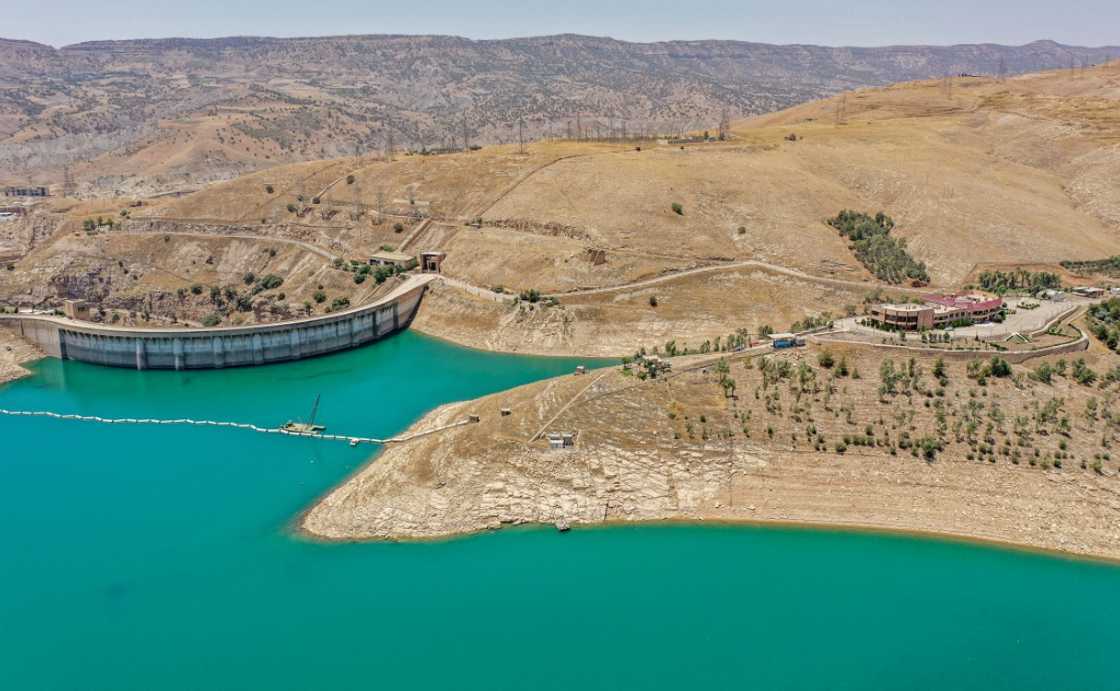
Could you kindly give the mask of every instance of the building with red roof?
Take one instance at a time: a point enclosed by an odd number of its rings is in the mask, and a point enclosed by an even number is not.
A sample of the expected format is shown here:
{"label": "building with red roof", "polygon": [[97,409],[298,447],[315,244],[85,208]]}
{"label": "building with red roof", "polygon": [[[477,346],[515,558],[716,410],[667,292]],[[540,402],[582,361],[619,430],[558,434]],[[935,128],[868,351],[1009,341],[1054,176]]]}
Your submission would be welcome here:
{"label": "building with red roof", "polygon": [[887,327],[905,331],[920,331],[957,325],[990,321],[1004,309],[1005,304],[1002,299],[970,294],[953,294],[945,295],[931,294],[924,296],[924,304],[884,304],[872,306],[869,312],[872,319]]}

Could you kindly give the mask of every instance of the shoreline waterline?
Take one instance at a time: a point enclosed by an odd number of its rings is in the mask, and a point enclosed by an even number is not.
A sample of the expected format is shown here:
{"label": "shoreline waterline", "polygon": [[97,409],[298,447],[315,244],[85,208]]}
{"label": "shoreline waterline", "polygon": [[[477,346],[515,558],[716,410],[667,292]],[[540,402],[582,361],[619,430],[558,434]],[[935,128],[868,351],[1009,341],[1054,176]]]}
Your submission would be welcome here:
{"label": "shoreline waterline", "polygon": [[[967,691],[1031,691],[1063,687],[1100,688],[1111,685],[1116,665],[1095,645],[1076,656],[1038,656],[1038,649],[1101,639],[1119,615],[1120,570],[1093,563],[932,538],[845,529],[711,520],[576,524],[564,535],[546,524],[517,524],[442,540],[379,542],[321,541],[295,531],[300,514],[359,470],[380,461],[383,451],[205,427],[82,425],[66,427],[50,418],[0,418],[7,453],[0,455],[0,521],[20,527],[5,544],[6,568],[0,571],[0,662],[12,688],[187,691],[199,688],[364,689],[373,681],[387,688],[585,689],[780,688],[801,691],[831,686],[874,690],[901,678],[921,689],[942,684]],[[572,361],[487,355],[404,334],[368,349],[276,367],[208,372],[137,372],[62,361],[42,361],[32,377],[0,389],[0,405],[15,408],[48,407],[115,416],[219,417],[267,424],[307,409],[317,392],[323,393],[322,419],[333,427],[382,436],[404,433],[436,409],[569,372]],[[1040,585],[1067,593],[1063,598],[1036,598]]]}
{"label": "shoreline waterline", "polygon": [[[1067,551],[996,538],[943,531],[913,529],[888,525],[821,520],[682,517],[678,518],[628,520],[614,519],[590,523],[570,522],[567,530],[561,531],[553,523],[528,521],[505,523],[498,527],[418,537],[374,538],[324,536],[304,527],[303,518],[320,503],[318,499],[292,519],[289,532],[294,539],[313,544],[333,545],[354,544],[445,544],[524,529],[558,533],[582,531],[671,527],[768,528],[798,530],[813,532],[907,538],[938,543],[968,545],[1011,553],[1025,554],[1078,563],[1088,563],[1120,568],[1120,558],[1089,552]],[[333,486],[324,496],[337,488]]]}

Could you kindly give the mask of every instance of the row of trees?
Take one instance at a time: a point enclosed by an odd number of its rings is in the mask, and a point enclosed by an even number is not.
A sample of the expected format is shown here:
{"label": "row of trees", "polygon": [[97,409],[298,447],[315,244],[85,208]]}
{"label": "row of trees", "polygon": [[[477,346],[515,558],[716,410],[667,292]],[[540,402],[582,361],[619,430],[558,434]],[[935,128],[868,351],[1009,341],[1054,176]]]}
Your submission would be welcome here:
{"label": "row of trees", "polygon": [[91,232],[103,227],[108,227],[110,231],[115,227],[116,223],[112,217],[103,218],[99,216],[95,219],[91,218],[84,219],[82,226],[84,231]]}
{"label": "row of trees", "polygon": [[1081,274],[1102,274],[1110,276],[1120,276],[1120,254],[1106,259],[1100,260],[1072,261],[1064,261],[1060,262],[1061,266],[1074,273]]}
{"label": "row of trees", "polygon": [[1029,293],[1035,295],[1044,290],[1051,289],[1059,289],[1061,285],[1061,279],[1057,274],[1050,272],[1035,272],[1023,270],[1009,271],[990,271],[982,272],[979,277],[979,284],[982,289],[1002,295],[1012,291]]}

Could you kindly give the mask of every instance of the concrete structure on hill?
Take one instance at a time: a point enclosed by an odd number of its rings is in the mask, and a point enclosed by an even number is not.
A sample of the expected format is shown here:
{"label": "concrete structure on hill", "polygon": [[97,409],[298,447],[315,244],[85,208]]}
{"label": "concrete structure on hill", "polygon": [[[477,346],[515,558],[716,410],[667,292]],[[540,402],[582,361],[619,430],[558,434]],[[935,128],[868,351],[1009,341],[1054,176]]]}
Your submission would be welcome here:
{"label": "concrete structure on hill", "polygon": [[884,326],[903,331],[921,331],[958,325],[990,321],[1004,309],[1004,301],[1000,298],[991,298],[975,295],[958,294],[956,295],[926,295],[924,304],[880,304],[872,306],[869,311],[870,318]]}
{"label": "concrete structure on hill", "polygon": [[441,267],[442,263],[446,257],[446,253],[439,251],[422,251],[420,254],[420,268],[423,273],[441,273]]}
{"label": "concrete structure on hill", "polygon": [[91,310],[89,304],[81,300],[64,300],[63,312],[66,318],[73,320],[89,321],[91,317]]}
{"label": "concrete structure on hill", "polygon": [[386,337],[407,327],[415,316],[428,283],[437,278],[433,274],[411,277],[387,295],[373,303],[326,315],[271,324],[200,329],[161,329],[117,327],[46,315],[0,315],[0,324],[12,327],[19,334],[36,345],[48,356],[110,366],[139,369],[206,369],[266,364],[307,358],[357,347]]}
{"label": "concrete structure on hill", "polygon": [[403,270],[411,269],[417,265],[417,259],[412,255],[400,252],[389,250],[383,250],[373,254],[369,260],[369,264],[375,266],[395,266]]}

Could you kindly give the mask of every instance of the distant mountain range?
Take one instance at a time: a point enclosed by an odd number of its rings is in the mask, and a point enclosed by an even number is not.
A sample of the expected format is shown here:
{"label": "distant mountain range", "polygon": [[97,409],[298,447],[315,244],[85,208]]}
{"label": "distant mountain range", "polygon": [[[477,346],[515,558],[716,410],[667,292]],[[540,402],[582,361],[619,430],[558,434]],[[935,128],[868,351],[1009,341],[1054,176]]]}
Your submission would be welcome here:
{"label": "distant mountain range", "polygon": [[847,48],[720,41],[681,41],[641,44],[588,36],[564,35],[502,40],[471,40],[454,36],[384,36],[301,38],[164,39],[90,42],[58,48],[25,41],[0,39],[0,167],[13,176],[57,176],[61,165],[76,162],[81,177],[111,186],[134,175],[222,177],[281,162],[365,152],[383,147],[390,137],[397,148],[460,146],[465,134],[472,144],[514,140],[520,122],[526,136],[582,134],[591,136],[716,126],[723,113],[734,117],[771,111],[851,88],[960,73],[1011,74],[1099,63],[1120,54],[1120,47],[1084,48],[1042,40],[1022,46],[978,45]]}

